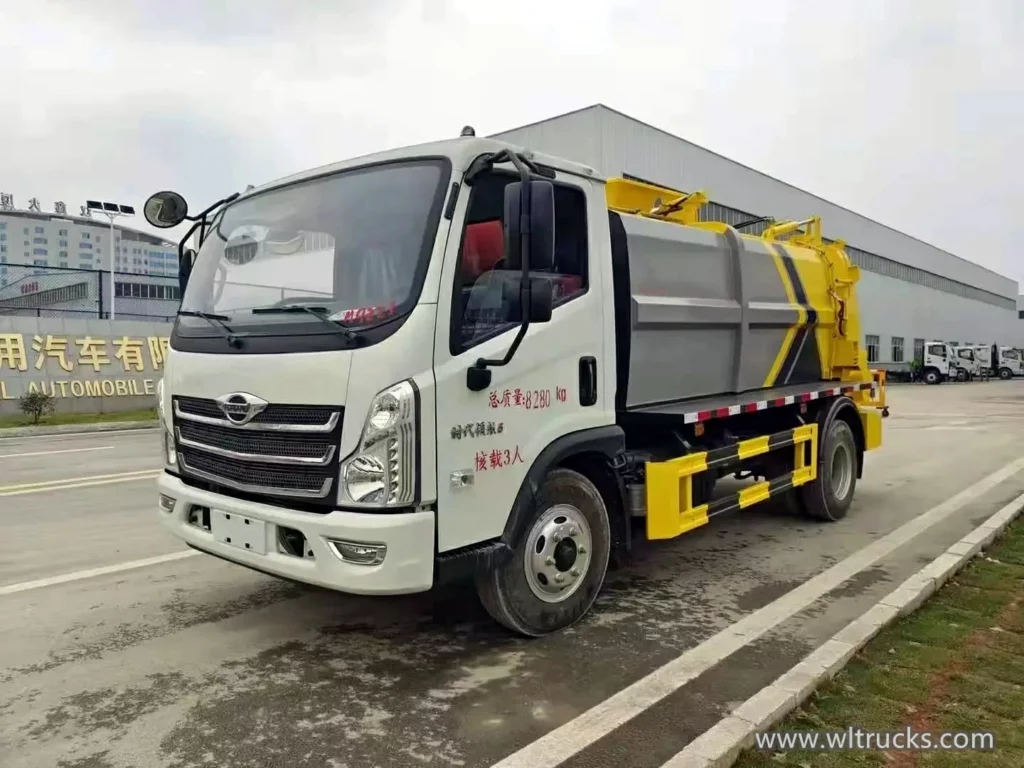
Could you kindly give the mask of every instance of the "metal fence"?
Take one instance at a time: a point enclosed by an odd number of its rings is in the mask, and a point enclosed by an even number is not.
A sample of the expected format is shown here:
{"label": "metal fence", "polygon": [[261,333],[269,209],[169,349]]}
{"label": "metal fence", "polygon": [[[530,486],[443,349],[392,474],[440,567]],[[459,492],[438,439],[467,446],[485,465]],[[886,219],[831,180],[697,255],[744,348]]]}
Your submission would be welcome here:
{"label": "metal fence", "polygon": [[115,272],[113,282],[109,271],[0,263],[0,317],[34,317],[91,319],[118,319],[163,322],[173,321],[179,306],[180,298],[177,277]]}

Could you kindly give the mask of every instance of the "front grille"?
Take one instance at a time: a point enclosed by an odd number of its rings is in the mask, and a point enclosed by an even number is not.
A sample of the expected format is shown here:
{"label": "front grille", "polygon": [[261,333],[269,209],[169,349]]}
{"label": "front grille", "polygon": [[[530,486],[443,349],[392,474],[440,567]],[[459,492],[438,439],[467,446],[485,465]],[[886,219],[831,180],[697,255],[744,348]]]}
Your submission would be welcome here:
{"label": "front grille", "polygon": [[269,469],[266,465],[249,462],[222,459],[198,452],[189,452],[178,457],[183,469],[203,479],[235,485],[255,493],[261,492],[279,494],[300,495],[304,497],[321,498],[327,494],[333,484],[333,478],[317,473],[289,470]]}
{"label": "front grille", "polygon": [[215,400],[176,397],[173,402],[174,433],[183,479],[192,479],[218,492],[256,498],[264,503],[285,504],[290,500],[300,499],[326,509],[334,505],[339,462],[337,454],[342,424],[342,407],[267,404],[262,412],[246,424],[235,424],[227,418]]}
{"label": "front grille", "polygon": [[[329,431],[332,419],[336,418],[339,409],[323,406],[307,406],[270,404],[252,420],[251,424],[279,425],[291,427],[316,427]],[[190,415],[230,424],[215,400],[181,397],[176,399],[177,409],[183,416]]]}
{"label": "front grille", "polygon": [[200,423],[182,421],[177,429],[178,440],[184,446],[199,448],[206,446],[212,448],[211,452],[232,458],[250,458],[271,463],[300,464],[327,464],[333,457],[337,446],[318,434],[315,439],[311,436],[236,430],[231,427],[223,427]]}

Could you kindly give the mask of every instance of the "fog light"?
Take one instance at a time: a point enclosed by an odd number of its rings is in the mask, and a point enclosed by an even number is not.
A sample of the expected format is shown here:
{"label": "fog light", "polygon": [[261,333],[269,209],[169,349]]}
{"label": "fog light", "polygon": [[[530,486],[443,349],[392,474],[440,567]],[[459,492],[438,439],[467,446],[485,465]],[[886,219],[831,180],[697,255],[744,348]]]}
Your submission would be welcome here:
{"label": "fog light", "polygon": [[172,497],[163,494],[159,494],[159,505],[162,512],[169,513],[173,512],[175,506],[176,500]]}
{"label": "fog light", "polygon": [[387,547],[383,544],[372,544],[329,539],[329,543],[337,556],[344,561],[353,564],[371,566],[380,564],[384,561]]}

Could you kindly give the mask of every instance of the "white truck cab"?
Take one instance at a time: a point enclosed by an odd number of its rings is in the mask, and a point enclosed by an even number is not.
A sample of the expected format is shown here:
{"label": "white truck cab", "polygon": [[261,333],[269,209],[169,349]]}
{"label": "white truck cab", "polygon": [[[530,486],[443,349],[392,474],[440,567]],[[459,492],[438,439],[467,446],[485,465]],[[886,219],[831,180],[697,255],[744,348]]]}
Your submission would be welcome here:
{"label": "white truck cab", "polygon": [[924,347],[924,352],[922,368],[922,377],[925,383],[932,385],[956,378],[957,367],[955,361],[955,354],[952,346],[946,342],[938,341],[927,341]]}
{"label": "white truck cab", "polygon": [[1007,346],[997,346],[993,345],[994,358],[993,373],[1003,380],[1008,380],[1018,376],[1024,376],[1024,355],[1020,350]]}
{"label": "white truck cab", "polygon": [[[420,593],[448,580],[473,577],[488,613],[514,632],[536,637],[571,625],[591,608],[613,555],[627,552],[637,520],[651,539],[674,538],[721,515],[787,493],[808,516],[833,522],[846,515],[868,451],[881,445],[885,377],[868,369],[859,350],[858,271],[839,244],[823,240],[818,219],[778,224],[756,237],[696,216],[705,198],[629,179],[605,179],[583,165],[464,133],[462,138],[340,162],[232,195],[193,215],[177,193],[158,192],[145,203],[146,219],[159,228],[194,222],[179,246],[182,297],[158,394],[164,446],[158,513],[163,524],[190,547],[252,569],[352,594]],[[734,474],[763,481],[721,498],[711,497],[717,479]],[[198,254],[184,245],[198,231]],[[772,239],[805,229],[794,241]]]}
{"label": "white truck cab", "polygon": [[951,371],[951,377],[953,377],[958,381],[967,381],[981,374],[981,367],[976,348],[968,345],[958,345],[953,346],[954,358],[955,372]]}

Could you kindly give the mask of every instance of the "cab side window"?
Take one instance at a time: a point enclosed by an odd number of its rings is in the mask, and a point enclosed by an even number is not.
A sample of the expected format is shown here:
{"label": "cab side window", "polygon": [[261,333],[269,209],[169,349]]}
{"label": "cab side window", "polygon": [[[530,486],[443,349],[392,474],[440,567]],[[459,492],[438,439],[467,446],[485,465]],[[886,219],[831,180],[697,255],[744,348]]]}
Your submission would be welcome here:
{"label": "cab side window", "polygon": [[[503,225],[504,190],[507,185],[518,180],[517,176],[501,172],[493,172],[476,180],[472,188],[465,228],[462,237],[453,293],[450,344],[451,354],[456,355],[488,339],[518,326],[520,322],[519,287],[520,269],[505,269]],[[555,187],[555,253],[553,267],[548,270],[530,270],[531,278],[551,281],[555,309],[584,294],[588,288],[586,199],[582,189],[556,182]]]}

